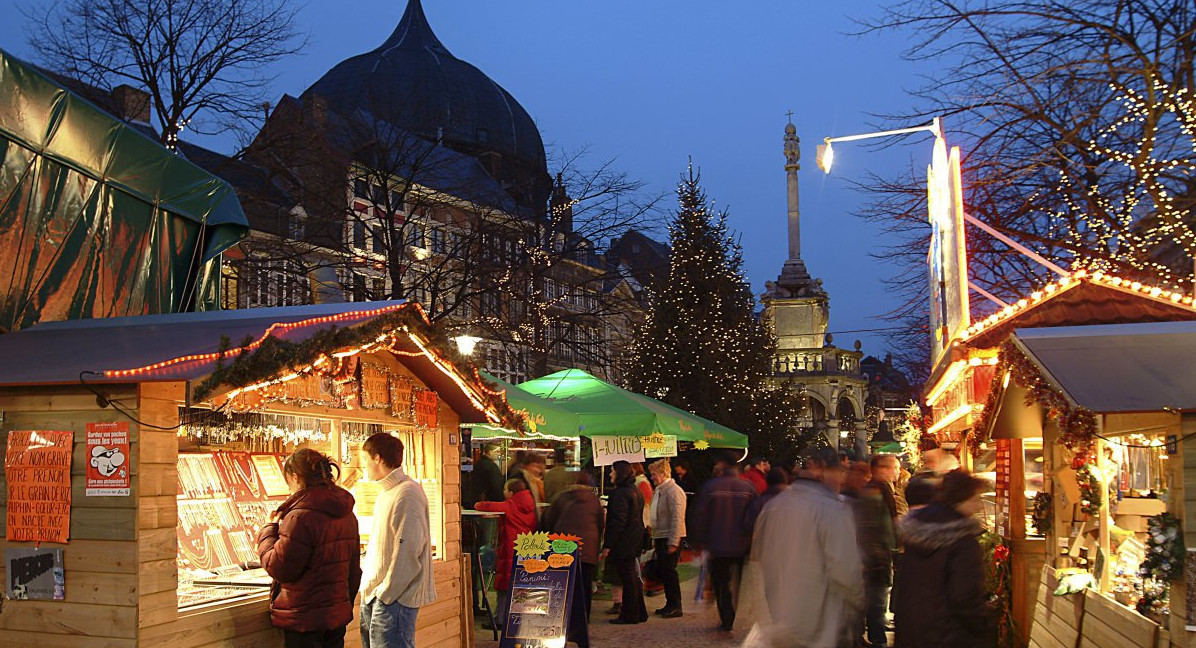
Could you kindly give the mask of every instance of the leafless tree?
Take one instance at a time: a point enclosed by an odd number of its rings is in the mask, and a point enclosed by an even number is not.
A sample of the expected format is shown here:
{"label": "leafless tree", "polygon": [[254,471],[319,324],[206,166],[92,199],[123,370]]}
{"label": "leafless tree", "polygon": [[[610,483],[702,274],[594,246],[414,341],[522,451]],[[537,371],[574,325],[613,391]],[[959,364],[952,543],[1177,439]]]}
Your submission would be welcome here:
{"label": "leafless tree", "polygon": [[123,83],[149,92],[155,126],[163,143],[173,147],[184,128],[205,135],[260,122],[269,77],[265,72],[271,63],[300,51],[306,42],[293,27],[296,5],[282,0],[59,0],[48,6],[31,5],[24,10],[30,21],[29,42],[43,64],[52,70],[106,90]]}
{"label": "leafless tree", "polygon": [[[923,87],[912,89],[914,108],[907,114],[879,116],[889,124],[908,125],[943,116],[949,143],[962,146],[966,208],[968,212],[1062,267],[1088,267],[1170,284],[1190,283],[1196,250],[1196,226],[1190,213],[1196,194],[1196,100],[1193,62],[1196,57],[1196,6],[1186,0],[907,0],[890,5],[881,16],[862,21],[862,32],[896,30],[911,34],[907,59],[935,65]],[[897,273],[892,286],[907,298],[905,305],[889,315],[897,321],[919,322],[926,311],[925,255],[929,232],[925,217],[924,174],[915,170],[900,177],[872,178],[862,184],[875,198],[861,216],[884,223],[896,243],[879,254],[907,271]],[[1015,299],[1049,279],[1051,272],[978,230],[968,228],[970,279],[1001,299]],[[994,307],[974,298],[978,310]]]}

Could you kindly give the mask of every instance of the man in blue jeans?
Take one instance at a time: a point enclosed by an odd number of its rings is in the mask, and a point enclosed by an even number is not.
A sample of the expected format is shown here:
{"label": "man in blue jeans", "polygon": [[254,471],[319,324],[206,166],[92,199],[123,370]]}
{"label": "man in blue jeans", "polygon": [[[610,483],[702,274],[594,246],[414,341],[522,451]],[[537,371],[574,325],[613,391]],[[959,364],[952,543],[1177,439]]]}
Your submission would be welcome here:
{"label": "man in blue jeans", "polygon": [[436,599],[430,540],[429,506],[422,487],[401,469],[404,447],[399,439],[387,433],[378,433],[368,438],[362,448],[362,460],[367,476],[381,486],[375,505],[372,528],[364,562],[361,590],[361,634],[363,648],[414,648],[417,609],[432,602]]}

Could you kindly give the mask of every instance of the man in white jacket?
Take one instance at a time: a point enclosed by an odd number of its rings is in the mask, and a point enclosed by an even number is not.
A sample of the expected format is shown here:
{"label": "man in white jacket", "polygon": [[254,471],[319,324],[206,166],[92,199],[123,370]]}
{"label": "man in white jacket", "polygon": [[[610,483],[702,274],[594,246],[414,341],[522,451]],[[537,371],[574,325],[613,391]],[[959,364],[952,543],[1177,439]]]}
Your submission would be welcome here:
{"label": "man in white jacket", "polygon": [[825,448],[817,451],[807,463],[807,468],[789,488],[779,493],[765,506],[756,523],[751,559],[763,582],[765,600],[770,622],[762,624],[763,645],[791,648],[835,648],[855,642],[849,622],[859,617],[864,595],[862,567],[852,510],[839,498],[838,491],[843,484],[846,472],[835,449]]}
{"label": "man in white jacket", "polygon": [[421,486],[401,469],[404,447],[399,439],[387,433],[378,433],[368,438],[362,448],[362,459],[368,477],[382,486],[375,504],[372,528],[364,561],[361,589],[361,631],[363,648],[413,648],[418,608],[432,602],[436,599],[430,539],[429,506]]}
{"label": "man in white jacket", "polygon": [[671,467],[668,459],[661,459],[649,465],[649,471],[656,486],[650,505],[651,519],[650,524],[654,543],[656,570],[665,590],[666,603],[664,607],[655,611],[657,615],[666,618],[682,617],[682,603],[677,565],[680,554],[680,542],[685,536],[686,495],[671,477]]}

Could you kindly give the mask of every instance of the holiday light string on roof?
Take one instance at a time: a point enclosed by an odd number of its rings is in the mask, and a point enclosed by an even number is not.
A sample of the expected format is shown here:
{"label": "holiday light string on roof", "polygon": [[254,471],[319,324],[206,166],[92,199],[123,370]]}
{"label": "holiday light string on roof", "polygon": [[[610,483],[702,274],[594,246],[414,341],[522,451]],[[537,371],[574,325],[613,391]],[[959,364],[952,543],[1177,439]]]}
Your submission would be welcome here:
{"label": "holiday light string on roof", "polygon": [[1029,309],[1052,298],[1071,290],[1084,283],[1096,284],[1147,297],[1155,301],[1196,313],[1196,307],[1192,296],[1177,291],[1099,271],[1090,272],[1085,269],[1079,269],[1069,275],[1051,283],[1010,305],[972,324],[960,336],[959,342],[965,342],[1005,323]]}

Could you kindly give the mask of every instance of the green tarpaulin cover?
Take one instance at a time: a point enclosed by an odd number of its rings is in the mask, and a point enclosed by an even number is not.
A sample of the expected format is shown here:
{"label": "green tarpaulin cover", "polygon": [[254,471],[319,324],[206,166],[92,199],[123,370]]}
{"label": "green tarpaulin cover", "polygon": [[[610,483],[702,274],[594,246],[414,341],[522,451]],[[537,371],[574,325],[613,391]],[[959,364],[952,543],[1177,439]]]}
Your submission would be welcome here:
{"label": "green tarpaulin cover", "polygon": [[582,422],[581,434],[585,436],[647,436],[655,432],[675,436],[680,440],[695,442],[706,440],[712,447],[735,448],[746,448],[749,444],[746,436],[731,429],[649,397],[619,388],[578,369],[569,369],[517,385],[523,390],[542,397],[577,414]]}
{"label": "green tarpaulin cover", "polygon": [[155,140],[68,91],[38,71],[0,50],[0,331],[19,329],[40,321],[179,312],[213,307],[218,297],[218,254],[247,235],[249,227],[232,187],[158,144]]}
{"label": "green tarpaulin cover", "polygon": [[528,434],[520,434],[514,430],[485,424],[463,424],[462,427],[472,428],[472,439],[483,439],[517,437],[533,439],[537,438],[557,440],[576,439],[580,434],[580,418],[574,413],[550,400],[533,394],[484,372],[480,372],[482,377],[504,391],[507,402],[515,411],[524,413],[527,421]]}

